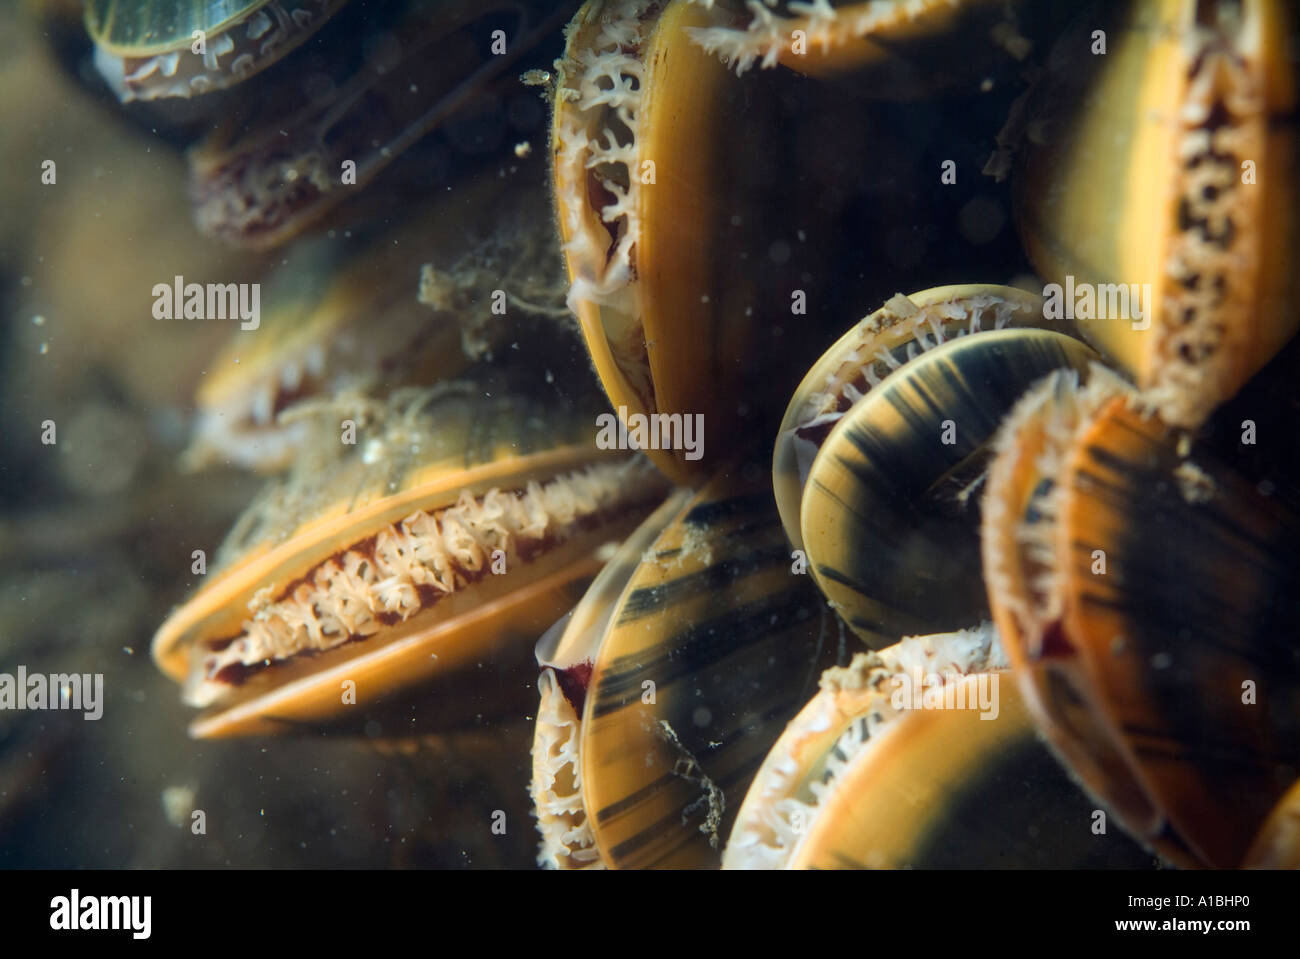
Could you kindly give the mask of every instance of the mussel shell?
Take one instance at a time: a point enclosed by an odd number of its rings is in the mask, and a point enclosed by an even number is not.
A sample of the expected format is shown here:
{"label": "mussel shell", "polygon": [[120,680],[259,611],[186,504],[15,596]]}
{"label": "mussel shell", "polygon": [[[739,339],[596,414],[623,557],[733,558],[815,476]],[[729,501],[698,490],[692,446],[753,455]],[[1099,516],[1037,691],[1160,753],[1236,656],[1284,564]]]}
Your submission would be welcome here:
{"label": "mussel shell", "polygon": [[[540,171],[531,163],[509,181],[492,173],[461,182],[431,198],[394,224],[376,224],[352,237],[321,238],[295,245],[263,285],[259,328],[235,332],[198,387],[195,431],[184,464],[191,469],[220,461],[261,471],[276,471],[289,465],[307,433],[307,421],[293,415],[296,408],[351,389],[381,396],[401,387],[453,377],[475,360],[513,340],[531,349],[556,339],[556,321],[537,312],[561,313],[564,279]],[[493,291],[500,290],[510,298],[501,311],[494,310]]]}
{"label": "mussel shell", "polygon": [[1102,796],[1129,832],[1159,846],[1162,855],[1174,862],[1191,863],[1194,857],[1180,843],[1165,835],[1163,820],[1147,796],[1132,783],[1101,711],[1053,673],[1052,661],[1039,658],[1045,639],[1044,623],[1060,616],[1062,601],[1052,572],[1056,531],[1051,522],[1064,461],[1076,432],[1103,406],[1117,396],[1132,397],[1131,387],[1104,367],[1095,366],[1087,372],[1086,386],[1080,386],[1080,378],[1068,372],[1054,373],[1025,394],[1000,429],[983,502],[982,554],[990,606],[1023,692],[1041,728],[1073,772],[1096,796]]}
{"label": "mussel shell", "polygon": [[1007,664],[994,630],[986,623],[976,628],[943,635],[905,638],[881,652],[858,653],[847,667],[829,668],[821,678],[819,691],[788,725],[767,755],[739,811],[724,854],[723,868],[777,868],[787,865],[803,839],[834,774],[858,752],[889,731],[911,705],[911,698],[895,699],[900,677],[921,682],[925,675],[942,676],[945,682],[957,682],[962,676],[1006,668]]}
{"label": "mussel shell", "polygon": [[1151,863],[1121,832],[1098,829],[1096,812],[1039,741],[1013,683],[995,630],[987,622],[973,629],[943,635],[908,637],[880,652],[858,654],[848,668],[826,670],[819,692],[788,726],[767,757],[742,806],[723,863],[732,868],[896,868],[1073,865],[1131,866]]}
{"label": "mussel shell", "polygon": [[688,484],[701,482],[737,455],[744,455],[819,346],[817,327],[840,306],[847,310],[865,281],[861,273],[831,274],[825,265],[851,234],[846,212],[857,181],[843,176],[843,155],[807,150],[799,124],[861,131],[863,116],[837,92],[783,72],[736,80],[722,63],[689,40],[690,29],[723,22],[732,6],[621,0],[586,4],[570,24],[565,58],[559,64],[552,141],[557,211],[571,284],[569,300],[611,405],[631,426],[639,416],[700,417],[707,435],[701,450],[677,440],[645,451],[670,478]]}
{"label": "mussel shell", "polygon": [[[1174,862],[1237,866],[1263,820],[1300,768],[1300,654],[1294,645],[1300,622],[1294,591],[1300,579],[1300,513],[1296,509],[1294,473],[1261,481],[1256,465],[1268,456],[1245,451],[1238,425],[1236,451],[1219,439],[1192,443],[1121,392],[1088,400],[1072,425],[1037,426],[1023,417],[1019,442],[1009,442],[994,469],[986,505],[986,565],[991,601],[1019,676],[1049,736],[1094,793],[1111,805],[1132,832]],[[1290,426],[1264,433],[1278,462],[1294,463]],[[1237,419],[1252,403],[1251,387],[1220,415]],[[1044,502],[1026,494],[1049,479],[1058,490]],[[1279,425],[1278,411],[1256,406],[1259,424]],[[1057,435],[1051,456],[1036,435]],[[1048,478],[1029,467],[1042,469],[1061,464]]]}
{"label": "mussel shell", "polygon": [[[1113,405],[1079,441],[1074,461],[1061,481],[1068,487],[1065,529],[1075,545],[1068,577],[1065,633],[1090,660],[1099,691],[1118,719],[1126,747],[1171,820],[1207,863],[1236,866],[1257,826],[1300,766],[1300,615],[1293,593],[1300,578],[1300,517],[1284,514],[1252,485],[1233,477],[1230,466],[1198,451],[1186,462],[1177,456],[1177,441],[1155,424]],[[1191,462],[1198,485],[1207,480],[1216,490],[1207,504],[1185,488],[1177,471]],[[1111,557],[1106,577],[1085,574],[1098,547]],[[1261,688],[1262,705],[1244,701],[1247,684]]]}
{"label": "mussel shell", "polygon": [[[1094,835],[1095,811],[1091,802],[1070,780],[1041,741],[1014,685],[1010,681],[997,685],[997,717],[990,721],[973,709],[913,709],[841,773],[791,861],[790,868],[931,868],[1014,867],[1135,868],[1152,862],[1117,829]],[[980,676],[962,678],[968,702],[974,699]]]}
{"label": "mussel shell", "polygon": [[1002,419],[1028,385],[1054,369],[1085,367],[1095,356],[1081,341],[1045,329],[1007,329],[967,336],[944,343],[913,360],[872,389],[834,425],[813,462],[801,502],[800,523],[809,568],[819,587],[852,629],[876,649],[896,641],[898,636],[948,631],[987,616],[986,597],[980,575],[978,525],[973,494],[986,467],[990,442]]}
{"label": "mussel shell", "polygon": [[[534,400],[474,383],[393,397],[385,410],[322,415],[321,429],[285,480],[272,483],[232,532],[207,576],[210,582],[164,624],[154,639],[153,656],[166,673],[185,683],[189,701],[214,707],[192,730],[202,736],[264,732],[341,713],[340,682],[351,678],[363,703],[425,679],[437,680],[451,723],[460,709],[472,716],[496,707],[490,700],[470,708],[456,699],[458,677],[484,663],[507,672],[513,656],[526,663],[528,643],[577,599],[573,593],[601,568],[600,546],[627,534],[662,497],[666,486],[643,461],[597,450],[592,443],[594,408],[551,401],[543,418]],[[490,569],[487,554],[513,520],[495,511],[514,500],[532,517],[504,543],[505,572]],[[355,446],[339,442],[346,418],[358,422]],[[261,660],[263,647],[276,653]]]}
{"label": "mussel shell", "polygon": [[[1018,154],[1016,215],[1028,254],[1065,309],[1092,313],[1078,318],[1085,335],[1152,394],[1164,420],[1193,428],[1262,366],[1297,329],[1296,275],[1283,251],[1295,249],[1297,234],[1296,78],[1294,5],[1280,0],[1225,2],[1162,0],[1092,8],[1063,36],[1026,110],[1025,140]],[[1133,291],[1145,301],[1144,309],[1133,308]]]}
{"label": "mussel shell", "polygon": [[[561,737],[540,728],[533,761],[551,768],[534,783],[535,797],[554,804],[557,784],[581,791],[581,818],[571,806],[569,823],[585,823],[582,845],[610,867],[677,867],[717,865],[722,838],[757,766],[782,727],[804,701],[832,652],[823,607],[806,577],[793,575],[778,519],[760,483],[723,476],[653,520],[664,525],[649,550],[625,551],[622,564],[598,585],[598,599],[578,608],[564,635],[539,647],[539,660],[548,665],[540,686],[550,694],[538,716],[562,717],[567,729]],[[544,846],[542,861],[573,866],[574,857]],[[642,532],[628,542],[637,550],[646,537]]]}
{"label": "mussel shell", "polygon": [[542,838],[537,861],[542,867],[570,869],[601,868],[605,867],[584,806],[580,753],[583,738],[582,709],[587,681],[621,597],[643,559],[667,527],[682,513],[694,495],[689,489],[677,488],[625,541],[595,577],[582,599],[539,640],[535,654],[543,669],[537,681],[540,700],[532,750],[532,780],[530,788]]}
{"label": "mussel shell", "polygon": [[939,287],[906,296],[899,294],[841,336],[809,370],[793,394],[778,432],[773,459],[773,485],[778,508],[790,542],[801,549],[803,540],[799,522],[800,504],[810,466],[831,427],[856,401],[901,362],[948,339],[1009,326],[1043,326],[1041,297],[1012,287],[972,284]]}

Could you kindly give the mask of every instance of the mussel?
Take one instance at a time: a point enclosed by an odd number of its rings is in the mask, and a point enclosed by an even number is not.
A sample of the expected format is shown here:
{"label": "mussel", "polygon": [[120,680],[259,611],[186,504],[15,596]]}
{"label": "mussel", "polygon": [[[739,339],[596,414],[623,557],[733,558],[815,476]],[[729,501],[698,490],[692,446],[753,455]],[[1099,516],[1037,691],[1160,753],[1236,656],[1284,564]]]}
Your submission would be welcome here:
{"label": "mussel", "polygon": [[592,443],[590,406],[553,404],[544,418],[525,396],[494,387],[490,380],[401,392],[374,409],[322,411],[317,431],[288,475],[270,485],[228,537],[203,587],[162,626],[154,640],[153,656],[164,671],[183,684],[186,703],[211,709],[192,726],[194,736],[266,733],[337,715],[358,701],[372,703],[393,690],[426,680],[445,690],[430,707],[449,724],[509,705],[510,696],[483,696],[482,683],[501,693],[499,677],[523,657],[530,642],[571,605],[582,585],[600,569],[603,544],[623,538],[662,497],[666,487],[645,461],[634,455],[601,452]]}
{"label": "mussel", "polygon": [[563,867],[716,867],[725,835],[750,779],[781,727],[805,700],[822,668],[834,662],[833,628],[807,577],[792,575],[779,521],[763,488],[757,466],[734,475],[721,474],[694,495],[680,491],[628,539],[571,615],[538,643],[537,658],[542,668],[532,787],[542,836],[539,864]]}

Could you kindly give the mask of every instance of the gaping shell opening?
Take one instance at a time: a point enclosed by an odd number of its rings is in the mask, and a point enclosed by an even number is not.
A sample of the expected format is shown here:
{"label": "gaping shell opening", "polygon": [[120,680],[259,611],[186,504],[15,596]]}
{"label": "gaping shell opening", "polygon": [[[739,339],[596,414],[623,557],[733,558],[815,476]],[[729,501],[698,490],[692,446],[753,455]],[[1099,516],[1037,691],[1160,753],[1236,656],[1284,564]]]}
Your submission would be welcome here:
{"label": "gaping shell opening", "polygon": [[968,294],[968,288],[947,288],[913,299],[901,293],[890,299],[881,310],[871,314],[827,352],[835,368],[827,370],[822,385],[809,394],[794,418],[793,428],[800,440],[819,446],[844,412],[905,363],[951,339],[1041,319],[1043,303],[1039,297],[1006,287]]}
{"label": "gaping shell opening", "polygon": [[767,869],[787,867],[815,823],[846,769],[864,752],[877,746],[912,706],[910,697],[900,699],[898,678],[935,677],[925,694],[941,701],[969,693],[962,681],[979,673],[1006,669],[1008,665],[995,629],[988,622],[973,629],[931,636],[909,637],[883,651],[857,654],[848,667],[827,669],[821,679],[819,692],[790,723],[768,755],[749,790],[728,843],[723,862],[724,868]]}
{"label": "gaping shell opening", "polygon": [[[1059,521],[1066,490],[1058,482],[1080,435],[1112,404],[1138,404],[1138,397],[1129,385],[1098,363],[1089,370],[1086,385],[1071,370],[1052,374],[1025,395],[1005,421],[998,437],[983,504],[982,537],[983,567],[990,605],[1026,698],[1054,748],[1061,752],[1072,770],[1094,795],[1111,805],[1122,822],[1148,842],[1165,831],[1158,804],[1135,775],[1121,736],[1088,683],[1086,667],[1065,626],[1066,610],[1065,558],[1071,553],[1064,524]],[[1168,844],[1164,852],[1177,859],[1176,845]]]}
{"label": "gaping shell opening", "polygon": [[984,574],[992,602],[1015,617],[1016,629],[1007,636],[1023,637],[1030,657],[1037,658],[1058,642],[1062,603],[1056,521],[1063,492],[1057,481],[1064,469],[1065,460],[1077,436],[1104,406],[1118,398],[1134,402],[1134,393],[1128,384],[1100,364],[1093,364],[1083,385],[1075,371],[1061,371],[1050,375],[1022,398],[1005,420],[995,441],[993,462],[983,502],[982,531]]}
{"label": "gaping shell opening", "polygon": [[[1165,299],[1157,315],[1162,329],[1155,339],[1159,355],[1152,361],[1152,386],[1166,395],[1160,404],[1167,421],[1191,426],[1206,416],[1230,384],[1235,389],[1250,371],[1253,334],[1271,338],[1275,335],[1251,314],[1260,292],[1264,254],[1260,242],[1264,224],[1274,213],[1263,208],[1262,191],[1247,183],[1242,163],[1260,158],[1267,165],[1282,158],[1268,148],[1268,68],[1261,49],[1266,18],[1260,4],[1199,4],[1200,23],[1190,31],[1185,101],[1174,119],[1178,169],[1175,228],[1171,230],[1161,291]],[[1286,177],[1292,174],[1280,163],[1264,175]]]}
{"label": "gaping shell opening", "polygon": [[540,696],[532,755],[533,773],[530,789],[533,797],[541,839],[537,862],[542,867],[571,869],[604,868],[583,803],[580,748],[581,740],[581,715],[575,704],[562,689],[554,669],[543,669],[538,681]]}
{"label": "gaping shell opening", "polygon": [[[1036,103],[1018,171],[1018,218],[1031,260],[1056,289],[1054,295],[1090,339],[1133,375],[1171,425],[1194,429],[1274,354],[1297,329],[1294,276],[1280,251],[1294,247],[1296,231],[1295,62],[1287,52],[1295,40],[1294,12],[1289,4],[1260,0],[1228,2],[1161,1],[1108,8],[1100,19],[1084,17],[1064,36],[1031,100]],[[1104,57],[1088,43],[1090,31],[1110,38]]]}
{"label": "gaping shell opening", "polygon": [[655,405],[642,318],[633,287],[637,280],[636,247],[642,231],[640,206],[643,103],[646,95],[644,52],[663,4],[654,0],[620,0],[582,13],[568,26],[566,57],[559,63],[553,141],[557,203],[572,281],[568,305],[586,326],[601,325],[586,331],[589,345],[606,348],[642,410],[654,411]]}
{"label": "gaping shell opening", "polygon": [[[351,238],[323,238],[295,246],[267,277],[257,328],[235,332],[200,383],[193,437],[182,462],[191,469],[222,461],[266,472],[286,467],[306,436],[301,414],[360,394],[383,395],[415,383],[432,382],[459,374],[473,360],[489,359],[509,341],[526,346],[539,366],[563,359],[563,344],[553,355],[557,316],[569,317],[562,304],[566,285],[540,167],[520,169],[510,188],[497,175],[481,176],[438,194],[391,225],[356,231]],[[498,290],[505,296],[509,309],[488,309]]]}
{"label": "gaping shell opening", "polygon": [[[397,390],[385,400],[321,406],[306,421],[312,429],[287,475],[268,483],[211,560],[202,588],[170,617],[155,636],[152,652],[161,669],[183,684],[187,702],[212,707],[194,726],[195,736],[265,733],[295,722],[341,720],[340,682],[360,691],[358,700],[374,710],[425,679],[438,691],[423,702],[430,730],[463,721],[465,704],[479,703],[469,714],[513,704],[526,688],[533,641],[574,603],[604,562],[607,546],[631,533],[667,492],[667,484],[642,457],[602,453],[591,441],[596,396],[555,397],[542,415],[534,392],[504,373],[479,368],[474,377],[428,389]],[[509,676],[508,690],[490,698],[483,684]]]}
{"label": "gaping shell opening", "polygon": [[633,459],[615,463],[603,463],[515,490],[493,488],[478,496],[463,491],[453,505],[416,511],[331,555],[289,584],[261,589],[249,603],[250,617],[237,635],[210,637],[198,642],[183,696],[188,705],[204,707],[224,699],[255,674],[297,657],[322,653],[350,643],[366,640],[423,615],[435,615],[443,598],[466,589],[494,574],[493,563],[500,563],[501,580],[554,553],[567,542],[582,544],[654,497],[660,485],[651,478],[644,460]]}

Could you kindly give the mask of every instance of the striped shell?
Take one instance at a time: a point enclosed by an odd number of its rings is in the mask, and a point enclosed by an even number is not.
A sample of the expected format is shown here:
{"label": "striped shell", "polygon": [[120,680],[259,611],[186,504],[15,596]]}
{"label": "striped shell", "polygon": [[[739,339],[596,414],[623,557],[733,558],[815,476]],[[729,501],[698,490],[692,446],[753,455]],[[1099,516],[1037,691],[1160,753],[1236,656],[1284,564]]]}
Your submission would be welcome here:
{"label": "striped shell", "polygon": [[1038,300],[1026,294],[992,286],[933,291],[917,296],[924,308],[901,296],[836,345],[805,383],[816,389],[796,396],[786,420],[794,425],[778,441],[775,475],[791,489],[788,447],[815,449],[799,503],[799,539],[815,582],[851,628],[873,648],[891,644],[898,636],[956,629],[987,614],[982,584],[976,575],[979,547],[973,493],[982,481],[989,440],[1024,388],[1052,369],[1085,366],[1095,354],[1078,340],[1050,330],[1028,328],[980,329],[981,316],[991,327],[1031,317]]}
{"label": "striped shell", "polygon": [[630,538],[567,621],[538,645],[541,701],[533,750],[533,791],[543,840],[538,862],[558,867],[715,867],[737,803],[780,728],[805,699],[830,652],[826,619],[806,577],[793,576],[779,522],[760,485],[724,474],[693,495],[679,493]]}
{"label": "striped shell", "polygon": [[[1294,348],[1225,408],[1194,443],[1163,423],[1126,386],[1096,369],[1084,387],[1060,373],[1026,396],[1003,429],[984,504],[984,561],[991,605],[1028,700],[1048,736],[1093,793],[1110,805],[1132,833],[1174,862],[1240,866],[1253,836],[1294,775],[1300,750],[1300,660],[1292,642],[1300,627],[1293,595],[1300,572],[1300,522],[1288,417],[1295,404],[1276,405],[1267,380],[1283,377],[1294,393]],[[1263,432],[1259,450],[1243,449],[1245,413]],[[1267,707],[1256,706],[1256,688],[1267,698]]]}

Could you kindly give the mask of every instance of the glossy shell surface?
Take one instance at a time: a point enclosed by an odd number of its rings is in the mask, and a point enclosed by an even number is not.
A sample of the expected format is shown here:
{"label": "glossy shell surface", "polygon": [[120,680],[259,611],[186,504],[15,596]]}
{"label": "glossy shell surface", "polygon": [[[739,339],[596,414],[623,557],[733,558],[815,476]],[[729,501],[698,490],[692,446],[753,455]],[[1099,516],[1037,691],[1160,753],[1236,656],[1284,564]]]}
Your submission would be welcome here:
{"label": "glossy shell surface", "polygon": [[[596,574],[602,544],[621,538],[660,497],[665,487],[646,464],[626,455],[602,454],[583,439],[586,416],[537,418],[519,399],[476,400],[473,391],[448,388],[439,393],[399,396],[355,446],[308,448],[296,474],[271,484],[230,537],[210,582],[163,626],[154,641],[154,656],[167,673],[185,682],[188,701],[217,710],[194,727],[201,736],[274,729],[277,724],[327,717],[341,707],[340,683],[349,679],[372,695],[438,675],[449,677],[481,660],[509,655],[502,646],[545,628],[575,599],[565,589]],[[317,444],[345,441],[351,416],[326,422]]]}
{"label": "glossy shell surface", "polygon": [[806,577],[793,577],[778,519],[760,485],[721,475],[692,497],[672,501],[650,521],[666,524],[656,536],[648,529],[630,538],[622,554],[567,624],[563,634],[539,647],[543,698],[534,750],[534,792],[542,819],[564,810],[578,843],[556,844],[556,833],[544,827],[541,861],[555,866],[599,862],[614,868],[717,865],[727,830],[752,775],[785,720],[800,707],[833,649],[833,629]]}

